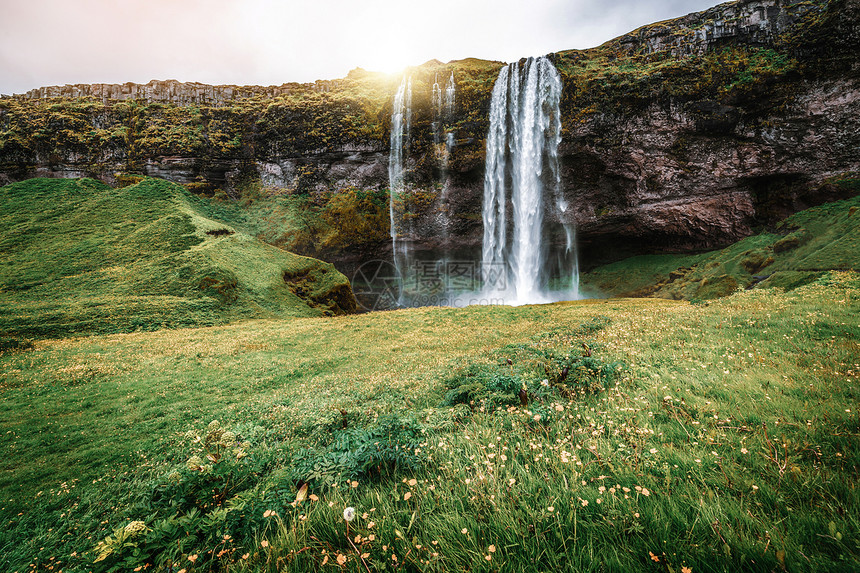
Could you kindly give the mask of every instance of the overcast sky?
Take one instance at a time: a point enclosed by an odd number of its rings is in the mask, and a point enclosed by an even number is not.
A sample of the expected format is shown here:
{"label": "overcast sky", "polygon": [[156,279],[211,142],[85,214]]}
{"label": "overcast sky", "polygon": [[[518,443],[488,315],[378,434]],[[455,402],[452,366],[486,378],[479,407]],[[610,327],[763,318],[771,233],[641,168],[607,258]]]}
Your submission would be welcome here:
{"label": "overcast sky", "polygon": [[592,47],[648,23],[684,15],[718,4],[717,0],[353,0],[73,0],[0,0],[0,93],[20,93],[39,86],[73,83],[145,83],[152,79],[173,79],[218,84],[248,84],[277,85],[292,81],[305,82],[343,77],[354,67],[390,73],[434,58],[444,62],[470,57],[507,61],[568,49]]}

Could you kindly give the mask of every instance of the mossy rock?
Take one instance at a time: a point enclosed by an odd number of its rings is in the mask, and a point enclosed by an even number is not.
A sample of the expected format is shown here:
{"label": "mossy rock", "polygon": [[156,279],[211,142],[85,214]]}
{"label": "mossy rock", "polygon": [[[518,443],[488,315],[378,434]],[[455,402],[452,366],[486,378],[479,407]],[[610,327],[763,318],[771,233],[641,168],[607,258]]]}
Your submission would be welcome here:
{"label": "mossy rock", "polygon": [[325,273],[320,269],[312,269],[297,271],[286,271],[283,276],[284,281],[291,292],[311,307],[322,310],[326,316],[350,314],[357,310],[357,302],[348,284],[339,283],[333,284],[326,278]]}
{"label": "mossy rock", "polygon": [[774,253],[781,253],[797,248],[800,244],[800,239],[796,234],[792,234],[785,237],[774,243],[773,248]]}
{"label": "mossy rock", "polygon": [[766,267],[773,263],[774,259],[767,250],[756,250],[745,253],[746,256],[740,261],[740,265],[750,274],[756,274]]}
{"label": "mossy rock", "polygon": [[696,292],[693,298],[700,299],[712,299],[727,296],[737,291],[740,285],[737,279],[733,276],[725,274],[715,278],[708,278],[702,279]]}
{"label": "mossy rock", "polygon": [[784,253],[794,249],[808,242],[812,237],[811,233],[806,228],[800,228],[795,230],[773,244],[773,252],[776,254]]}
{"label": "mossy rock", "polygon": [[821,277],[825,273],[821,272],[787,271],[780,271],[774,273],[764,280],[757,284],[757,288],[782,288],[786,290],[791,290],[812,283]]}

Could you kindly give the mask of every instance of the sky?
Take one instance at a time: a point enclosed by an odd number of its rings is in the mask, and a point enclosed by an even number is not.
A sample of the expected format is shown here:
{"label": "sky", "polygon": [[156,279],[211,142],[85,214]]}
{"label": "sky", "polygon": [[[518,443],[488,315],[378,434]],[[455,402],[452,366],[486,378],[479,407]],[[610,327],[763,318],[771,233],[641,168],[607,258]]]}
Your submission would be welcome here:
{"label": "sky", "polygon": [[0,94],[22,93],[35,87],[79,83],[146,83],[152,79],[190,81],[212,84],[267,85],[341,78],[354,68],[391,73],[434,59],[444,62],[471,57],[509,62],[524,57],[571,49],[592,47],[646,24],[705,9],[719,2],[713,0],[395,0],[0,0]]}

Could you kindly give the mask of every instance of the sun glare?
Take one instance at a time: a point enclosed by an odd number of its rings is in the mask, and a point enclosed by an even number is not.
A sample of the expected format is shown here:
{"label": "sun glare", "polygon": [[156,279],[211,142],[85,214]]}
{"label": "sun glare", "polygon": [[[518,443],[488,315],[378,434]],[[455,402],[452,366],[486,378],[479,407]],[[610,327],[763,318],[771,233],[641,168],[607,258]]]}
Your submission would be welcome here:
{"label": "sun glare", "polygon": [[407,67],[421,64],[421,61],[416,61],[415,57],[410,50],[394,50],[390,49],[390,41],[384,38],[380,38],[367,44],[357,55],[356,60],[359,66],[367,70],[389,74],[399,74]]}
{"label": "sun glare", "polygon": [[439,23],[435,17],[422,14],[419,8],[411,7],[407,4],[394,11],[382,11],[371,16],[365,13],[358,16],[362,26],[352,25],[342,31],[349,39],[349,57],[355,64],[367,70],[391,74],[400,74],[406,67],[419,65],[438,55],[440,46],[440,38],[436,32]]}
{"label": "sun glare", "polygon": [[364,63],[360,66],[370,71],[380,72],[393,75],[402,73],[404,69],[411,65],[417,65],[422,62],[411,61],[408,57],[405,57],[400,54],[379,52],[363,59]]}

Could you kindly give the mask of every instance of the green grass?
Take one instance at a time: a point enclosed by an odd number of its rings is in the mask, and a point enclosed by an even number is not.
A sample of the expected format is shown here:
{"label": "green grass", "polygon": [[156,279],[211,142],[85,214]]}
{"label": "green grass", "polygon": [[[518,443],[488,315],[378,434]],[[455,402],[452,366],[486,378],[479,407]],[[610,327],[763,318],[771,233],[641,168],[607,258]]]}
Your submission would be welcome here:
{"label": "green grass", "polygon": [[583,275],[581,279],[582,287],[585,292],[606,296],[631,296],[640,292],[646,292],[656,284],[665,280],[671,272],[683,267],[690,267],[697,264],[704,255],[685,255],[665,254],[663,255],[645,255],[633,257],[598,267]]}
{"label": "green grass", "polygon": [[[202,202],[177,185],[149,178],[129,187],[113,189],[93,180],[35,179],[0,187],[0,333],[14,337],[41,337],[215,324],[246,318],[313,316],[349,310],[354,303],[347,280],[329,264],[283,251],[213,218],[201,208]],[[304,286],[299,297],[294,290],[297,284]]]}
{"label": "green grass", "polygon": [[[264,221],[276,219],[277,198],[244,206],[202,199],[164,181],[148,179],[117,191],[93,181],[35,180],[2,188],[2,302],[0,369],[0,571],[255,571],[366,570],[796,571],[860,569],[860,418],[857,413],[860,358],[857,197],[795,214],[774,229],[712,254],[640,257],[605,267],[589,275],[603,284],[666,298],[730,296],[697,304],[657,299],[610,299],[521,307],[431,308],[324,318],[325,309],[301,303],[293,290],[330,293],[346,280],[324,264],[258,242]],[[356,507],[358,517],[347,526],[343,508]],[[84,332],[100,334],[86,338],[46,338]],[[845,176],[832,184],[856,184]]]}
{"label": "green grass", "polygon": [[[225,326],[42,341],[0,354],[0,448],[0,570],[130,571],[147,564],[191,571],[300,571],[323,570],[410,570],[715,571],[848,571],[860,569],[860,418],[858,412],[860,361],[860,279],[855,272],[833,273],[793,291],[757,288],[701,305],[654,299],[622,299],[521,307],[428,308],[344,317],[251,321]],[[356,507],[357,518],[348,525],[341,516],[346,506]],[[452,399],[451,388],[471,387],[465,399]],[[526,388],[529,404],[522,407],[516,388]]]}
{"label": "green grass", "polygon": [[[737,289],[779,287],[790,289],[814,281],[830,270],[860,270],[860,196],[805,210],[791,216],[778,224],[773,232],[765,232],[742,240],[722,250],[696,255],[651,255],[634,257],[597,268],[583,276],[583,288],[585,292],[597,291],[609,296],[655,296],[665,298],[692,300],[712,299],[730,294]],[[857,178],[845,176],[834,183],[853,189],[857,188]]]}

